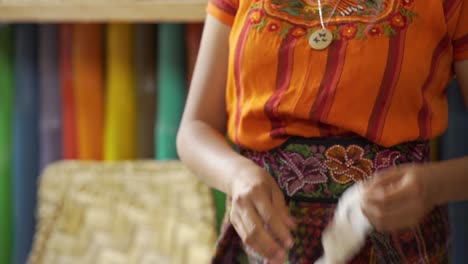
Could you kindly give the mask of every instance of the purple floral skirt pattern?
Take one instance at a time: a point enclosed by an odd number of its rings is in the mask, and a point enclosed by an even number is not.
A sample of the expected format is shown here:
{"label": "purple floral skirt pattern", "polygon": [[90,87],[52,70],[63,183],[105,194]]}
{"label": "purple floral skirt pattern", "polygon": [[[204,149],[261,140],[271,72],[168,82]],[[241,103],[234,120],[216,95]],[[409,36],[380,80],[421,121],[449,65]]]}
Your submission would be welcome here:
{"label": "purple floral skirt pattern", "polygon": [[[428,162],[430,145],[426,142],[414,142],[402,144],[389,148],[385,148],[362,139],[336,139],[292,139],[282,146],[270,151],[260,152],[242,149],[241,153],[253,161],[272,175],[284,193],[289,205],[289,211],[299,225],[294,234],[295,245],[288,253],[288,263],[314,263],[322,254],[321,236],[322,232],[332,218],[337,201],[341,194],[356,181],[368,179],[377,172],[400,164]],[[438,207],[426,216],[420,225],[412,229],[390,234],[386,233],[372,232],[362,250],[350,263],[449,263],[448,257],[450,245],[448,219],[446,207]],[[213,263],[264,263],[263,259],[243,244],[226,215]],[[228,196],[227,208],[231,204]]]}

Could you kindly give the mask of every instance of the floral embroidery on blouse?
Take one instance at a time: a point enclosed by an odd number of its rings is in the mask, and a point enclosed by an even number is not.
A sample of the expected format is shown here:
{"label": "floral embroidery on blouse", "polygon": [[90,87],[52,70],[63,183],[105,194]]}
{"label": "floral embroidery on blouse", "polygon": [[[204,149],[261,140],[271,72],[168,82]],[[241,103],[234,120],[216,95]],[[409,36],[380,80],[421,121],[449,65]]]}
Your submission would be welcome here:
{"label": "floral embroidery on blouse", "polygon": [[[414,0],[322,0],[322,6],[323,20],[329,30],[333,33],[334,39],[343,39],[347,40],[372,38],[384,35],[390,37],[407,28],[418,14],[413,11]],[[265,29],[269,32],[277,34],[282,37],[284,37],[290,34],[294,37],[299,38],[307,38],[316,30],[321,27],[317,0],[254,0],[249,16],[250,23],[259,31]]]}

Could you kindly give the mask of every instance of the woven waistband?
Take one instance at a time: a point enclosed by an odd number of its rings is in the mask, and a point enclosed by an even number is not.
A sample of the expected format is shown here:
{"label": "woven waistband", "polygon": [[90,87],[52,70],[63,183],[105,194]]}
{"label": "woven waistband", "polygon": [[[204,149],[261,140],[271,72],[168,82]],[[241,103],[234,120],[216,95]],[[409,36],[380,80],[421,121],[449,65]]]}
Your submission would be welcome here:
{"label": "woven waistband", "polygon": [[244,149],[240,152],[270,173],[275,179],[288,200],[310,202],[335,203],[344,191],[357,181],[370,179],[376,172],[406,163],[422,163],[429,160],[429,145],[428,141],[409,142],[386,148],[362,138],[328,138],[324,139],[314,138],[310,139],[300,138],[291,138],[284,145],[269,151],[254,151]]}

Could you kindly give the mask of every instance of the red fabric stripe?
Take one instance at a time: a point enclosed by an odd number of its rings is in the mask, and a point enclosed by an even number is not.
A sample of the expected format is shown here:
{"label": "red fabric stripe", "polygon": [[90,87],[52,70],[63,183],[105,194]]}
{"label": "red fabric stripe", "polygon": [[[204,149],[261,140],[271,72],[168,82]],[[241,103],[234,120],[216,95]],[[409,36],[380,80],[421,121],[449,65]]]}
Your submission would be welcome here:
{"label": "red fabric stripe", "polygon": [[230,2],[226,0],[211,0],[211,3],[218,8],[224,12],[232,16],[235,16],[238,8],[235,6]]}
{"label": "red fabric stripe", "polygon": [[63,154],[65,159],[77,159],[78,155],[77,144],[77,129],[76,122],[75,103],[73,82],[72,51],[73,39],[72,41],[73,33],[73,26],[70,24],[65,24],[61,26],[60,33],[60,79],[63,99],[62,102],[63,116],[62,114],[63,122]]}
{"label": "red fabric stripe", "polygon": [[270,134],[272,138],[277,138],[285,135],[284,124],[279,115],[279,104],[281,99],[283,95],[287,90],[290,85],[292,75],[292,71],[294,58],[294,52],[296,40],[293,36],[288,36],[283,40],[279,49],[278,57],[278,61],[276,85],[276,90],[266,103],[264,109],[265,113],[271,121],[272,125],[272,129]]}
{"label": "red fabric stripe", "polygon": [[420,132],[419,139],[424,140],[429,139],[431,132],[431,126],[432,112],[427,101],[425,94],[428,88],[433,81],[435,73],[438,68],[441,56],[449,48],[450,40],[449,36],[445,35],[443,39],[440,41],[433,54],[431,66],[428,76],[422,88],[423,104],[418,116],[419,130]]}
{"label": "red fabric stripe", "polygon": [[457,9],[458,7],[462,2],[461,0],[444,0],[443,6],[444,14],[446,21],[448,21],[453,15]]}
{"label": "red fabric stripe", "polygon": [[404,48],[406,33],[406,29],[397,33],[397,35],[390,38],[389,49],[386,68],[379,92],[373,108],[369,123],[366,137],[370,140],[376,142],[381,138],[387,114],[389,110],[393,97],[393,92],[398,80],[402,65],[404,52]]}
{"label": "red fabric stripe", "polygon": [[333,102],[335,97],[336,91],[343,69],[345,60],[347,45],[348,41],[336,41],[336,45],[334,48],[334,52],[333,56],[335,57],[333,63],[333,74],[331,74],[327,89],[324,92],[324,102],[321,110],[319,113],[319,117],[322,122],[326,120],[330,111]]}
{"label": "red fabric stripe", "polygon": [[464,51],[468,49],[468,34],[464,35],[464,36],[453,41],[453,46],[455,54],[456,53]]}
{"label": "red fabric stripe", "polygon": [[[344,64],[347,46],[347,41],[343,40],[334,40],[329,48],[326,69],[319,90],[317,97],[310,111],[309,115],[312,122],[325,122],[327,118],[334,100],[337,86],[341,76]],[[321,126],[321,134],[323,135],[327,134],[326,129],[327,126]]]}
{"label": "red fabric stripe", "polygon": [[242,30],[240,34],[238,42],[236,46],[235,54],[234,69],[234,73],[236,84],[236,95],[237,95],[235,124],[236,124],[235,138],[236,144],[240,146],[239,133],[240,128],[241,110],[241,103],[243,94],[242,92],[241,73],[241,69],[243,62],[243,55],[242,53],[244,49],[246,42],[251,26],[249,21],[246,21]]}

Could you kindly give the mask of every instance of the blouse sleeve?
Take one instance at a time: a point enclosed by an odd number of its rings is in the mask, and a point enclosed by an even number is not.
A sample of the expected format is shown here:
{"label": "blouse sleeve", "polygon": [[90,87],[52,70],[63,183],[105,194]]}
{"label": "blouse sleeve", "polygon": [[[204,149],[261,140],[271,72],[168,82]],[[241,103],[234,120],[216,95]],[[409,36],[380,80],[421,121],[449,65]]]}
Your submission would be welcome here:
{"label": "blouse sleeve", "polygon": [[239,0],[209,0],[207,8],[207,13],[211,15],[217,19],[221,22],[229,26],[232,26],[235,17],[238,9],[239,4]]}
{"label": "blouse sleeve", "polygon": [[459,14],[458,19],[453,37],[453,41],[454,61],[468,60],[468,0],[462,0],[461,2]]}

